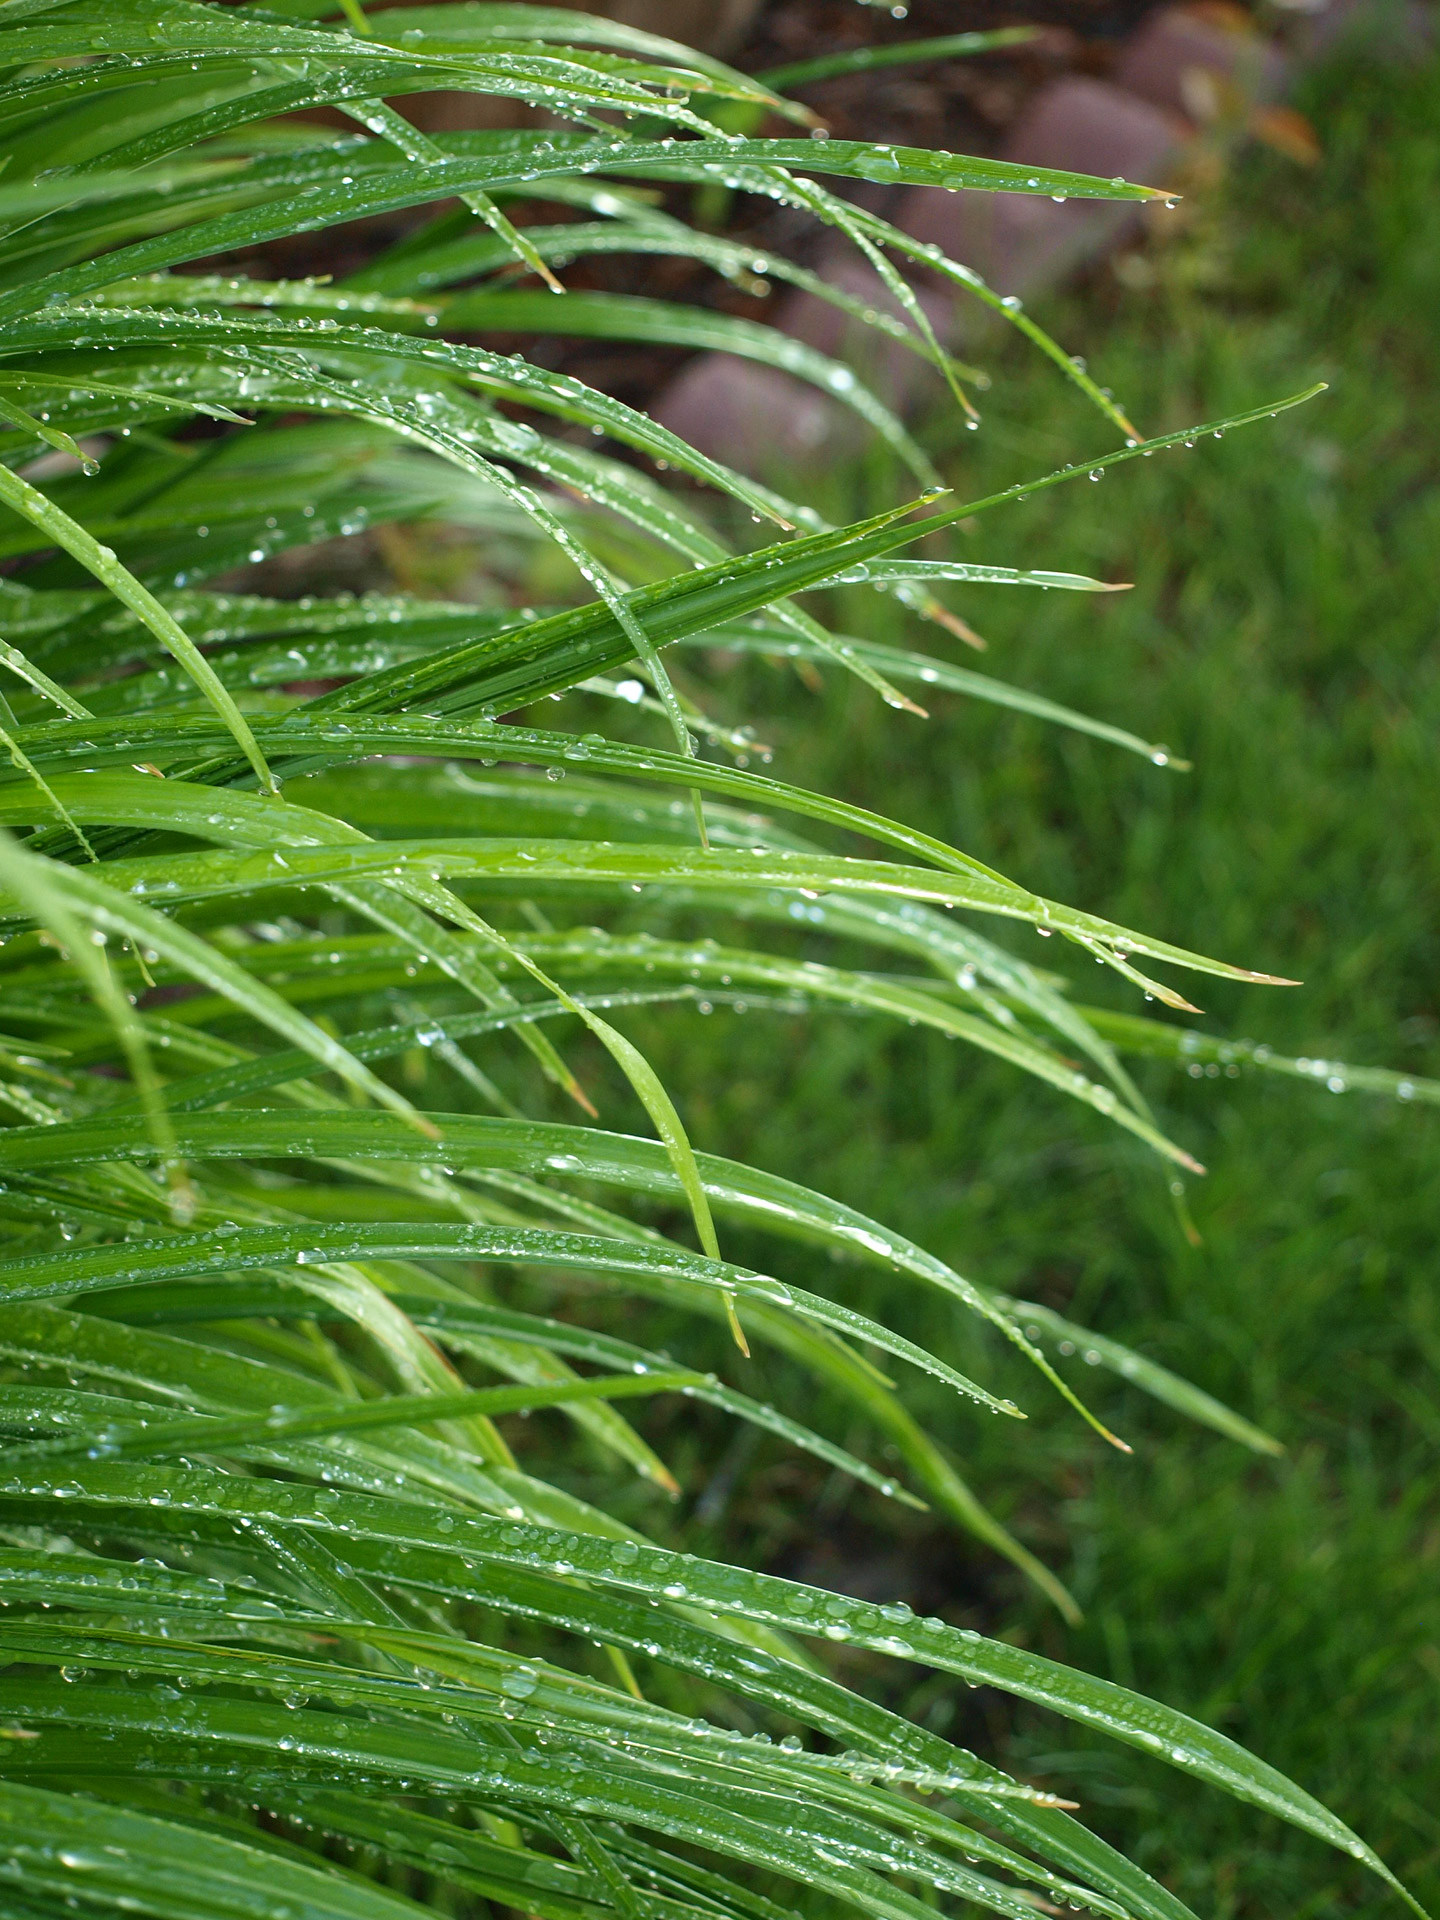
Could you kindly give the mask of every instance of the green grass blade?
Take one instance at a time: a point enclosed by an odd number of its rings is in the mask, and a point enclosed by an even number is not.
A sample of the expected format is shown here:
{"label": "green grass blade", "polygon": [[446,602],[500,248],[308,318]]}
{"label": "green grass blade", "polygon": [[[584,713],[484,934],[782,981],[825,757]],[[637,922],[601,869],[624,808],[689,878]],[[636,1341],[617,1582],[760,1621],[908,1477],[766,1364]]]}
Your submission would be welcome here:
{"label": "green grass blade", "polygon": [[200,651],[159,602],[116,559],[113,553],[24,479],[0,465],[0,499],[75,559],[147,626],[185,668],[241,748],[264,787],[274,789],[274,779],[245,718]]}

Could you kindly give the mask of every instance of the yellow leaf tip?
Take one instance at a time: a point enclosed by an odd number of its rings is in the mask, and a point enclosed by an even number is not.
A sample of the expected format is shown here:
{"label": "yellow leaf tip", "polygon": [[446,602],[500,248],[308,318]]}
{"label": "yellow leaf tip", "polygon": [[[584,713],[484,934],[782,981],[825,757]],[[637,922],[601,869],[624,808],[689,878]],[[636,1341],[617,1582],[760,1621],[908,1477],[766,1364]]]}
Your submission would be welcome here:
{"label": "yellow leaf tip", "polygon": [[732,1336],[743,1357],[747,1359],[751,1358],[751,1353],[745,1333],[738,1316],[734,1296],[727,1293],[724,1301],[727,1320]]}

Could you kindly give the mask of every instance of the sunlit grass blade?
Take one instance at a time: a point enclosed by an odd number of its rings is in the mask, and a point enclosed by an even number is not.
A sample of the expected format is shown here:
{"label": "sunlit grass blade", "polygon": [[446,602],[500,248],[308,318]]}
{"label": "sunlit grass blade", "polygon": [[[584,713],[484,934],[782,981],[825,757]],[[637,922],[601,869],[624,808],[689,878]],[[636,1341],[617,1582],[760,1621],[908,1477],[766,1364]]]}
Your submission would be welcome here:
{"label": "sunlit grass blade", "polygon": [[[95,935],[119,937],[164,956],[280,1035],[294,1042],[311,1058],[381,1104],[409,1118],[421,1131],[432,1131],[431,1123],[415,1114],[407,1101],[350,1056],[343,1046],[213,946],[171,920],[110,887],[91,872],[77,871],[52,863],[45,870],[44,885],[77,922],[88,923]],[[20,878],[17,889],[23,898],[29,895],[28,878]]]}
{"label": "sunlit grass blade", "polygon": [[294,1852],[222,1832],[12,1780],[0,1782],[0,1823],[7,1849],[37,1900],[62,1904],[77,1897],[77,1889],[122,1907],[160,1901],[199,1920],[219,1920],[233,1912],[236,1886],[261,1886],[271,1899],[287,1899],[352,1920],[416,1920],[422,1910],[412,1902],[369,1881],[334,1872]]}
{"label": "sunlit grass blade", "polygon": [[1401,1101],[1440,1105],[1440,1081],[1398,1071],[1317,1057],[1286,1057],[1263,1042],[1225,1038],[1109,1009],[1084,1007],[1077,1010],[1124,1053],[1181,1062],[1196,1076],[1228,1074],[1254,1069],[1317,1083],[1331,1093],[1366,1092]]}
{"label": "sunlit grass blade", "polygon": [[118,985],[103,949],[106,935],[89,923],[91,916],[76,910],[76,902],[67,885],[68,876],[29,854],[7,833],[0,832],[0,877],[7,888],[24,901],[33,915],[60,943],[119,1040],[159,1157],[170,1166],[176,1209],[183,1214],[189,1204],[183,1172],[176,1162],[175,1144],[160,1083],[142,1025],[128,997]]}
{"label": "sunlit grass blade", "polygon": [[1152,1360],[1092,1330],[1083,1329],[1049,1309],[1032,1302],[1005,1298],[1003,1303],[1025,1327],[1028,1336],[1034,1340],[1046,1339],[1056,1344],[1062,1353],[1080,1352],[1087,1364],[1107,1367],[1134,1386],[1194,1420],[1261,1454],[1278,1455],[1285,1451],[1283,1444],[1202,1390]]}
{"label": "sunlit grass blade", "polygon": [[238,743],[264,787],[274,787],[273,776],[243,715],[196,645],[160,603],[116,559],[113,551],[99,544],[87,531],[23,478],[0,466],[0,501],[33,524],[74,558],[148,627],[185,668]]}
{"label": "sunlit grass blade", "polygon": [[[673,1246],[660,1249],[609,1239],[516,1228],[498,1230],[398,1222],[387,1226],[326,1229],[307,1224],[290,1230],[238,1229],[230,1235],[89,1250],[87,1258],[42,1257],[0,1264],[0,1299],[37,1299],[137,1283],[270,1267],[416,1258],[482,1259],[557,1267],[669,1275],[713,1289],[724,1302],[749,1296],[790,1309],[838,1332],[853,1335],[926,1371],[992,1411],[1023,1417],[1013,1402],[1000,1400],[904,1336],[840,1304],[760,1274]],[[230,1115],[231,1139],[243,1140],[253,1129]],[[182,1143],[196,1123],[176,1129]]]}
{"label": "sunlit grass blade", "polygon": [[114,1426],[66,1440],[40,1443],[30,1450],[38,1458],[80,1453],[88,1458],[244,1452],[259,1446],[267,1448],[297,1438],[310,1438],[476,1415],[492,1416],[595,1399],[611,1399],[678,1390],[699,1384],[704,1377],[690,1372],[664,1369],[638,1376],[631,1374],[542,1385],[476,1389],[447,1395],[423,1395],[272,1411],[259,1418],[180,1420],[152,1422],[139,1429]]}
{"label": "sunlit grass blade", "polygon": [[860,46],[766,70],[762,77],[768,85],[781,92],[834,76],[970,56],[1028,42],[1036,37],[1037,28],[1023,26],[978,32],[966,32],[887,44]]}

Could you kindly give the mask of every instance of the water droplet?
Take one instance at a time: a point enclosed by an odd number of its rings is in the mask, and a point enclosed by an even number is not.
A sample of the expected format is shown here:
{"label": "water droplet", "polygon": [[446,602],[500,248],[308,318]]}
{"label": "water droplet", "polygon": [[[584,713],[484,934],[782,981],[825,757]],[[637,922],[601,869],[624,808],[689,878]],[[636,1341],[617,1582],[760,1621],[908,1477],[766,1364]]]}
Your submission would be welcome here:
{"label": "water droplet", "polygon": [[900,170],[898,159],[892,147],[880,145],[863,158],[859,169],[864,177],[873,181],[883,183],[897,178]]}

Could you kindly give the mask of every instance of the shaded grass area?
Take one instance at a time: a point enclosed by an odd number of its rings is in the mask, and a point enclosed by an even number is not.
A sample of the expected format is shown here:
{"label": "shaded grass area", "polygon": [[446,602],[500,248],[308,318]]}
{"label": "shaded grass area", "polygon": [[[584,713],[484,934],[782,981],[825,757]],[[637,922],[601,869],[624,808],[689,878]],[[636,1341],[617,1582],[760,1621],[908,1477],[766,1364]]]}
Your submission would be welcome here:
{"label": "shaded grass area", "polygon": [[[1440,1308],[1435,1249],[1440,1143],[1435,1114],[1251,1077],[1195,1082],[1168,1068],[1141,1076],[1165,1123],[1213,1169],[1190,1193],[1201,1244],[1186,1245],[1154,1167],[1098,1119],[943,1041],[825,1017],[795,1023],[721,1013],[662,1022],[652,1049],[700,1143],[808,1181],[886,1219],[992,1286],[1040,1300],[1163,1359],[1281,1437],[1288,1456],[1264,1462],[1182,1423],[1073,1359],[1070,1371],[1137,1449],[1120,1458],[943,1304],[860,1273],[836,1277],[845,1297],[1014,1392],[1033,1415],[1027,1428],[974,1415],[929,1381],[907,1381],[909,1403],[1011,1525],[1069,1581],[1088,1618],[1071,1632],[980,1549],[780,1456],[684,1415],[662,1439],[698,1502],[684,1537],[710,1548],[721,1520],[754,1560],[1003,1632],[1195,1712],[1249,1744],[1343,1813],[1433,1907],[1440,1899]],[[735,665],[726,701],[775,744],[782,777],[868,802],[944,836],[1041,890],[1203,950],[1304,978],[1292,992],[1205,984],[1206,1025],[1300,1052],[1437,1072],[1437,558],[1440,554],[1440,71],[1373,69],[1349,58],[1312,83],[1307,106],[1326,150],[1314,173],[1249,152],[1154,262],[1152,286],[1120,290],[1111,276],[1040,313],[1154,434],[1330,379],[1328,396],[1271,424],[984,518],[965,555],[1135,580],[1127,596],[975,594],[963,609],[991,641],[988,669],[1159,740],[1195,762],[1185,775],[991,709],[945,700],[928,726],[879,707],[857,686],[810,694],[773,669]],[[1321,1848],[1132,1756],[959,1688],[875,1665],[864,1679],[959,1738],[1002,1742],[1022,1772],[1082,1797],[1090,1816],[1206,1914],[1399,1911]],[[995,382],[984,431],[941,446],[953,483],[971,496],[1106,445],[1095,418],[1035,360],[988,340]],[[911,644],[879,597],[853,588],[841,612],[851,630]],[[1107,976],[1024,935],[1026,958],[1063,965],[1089,998],[1128,1005]],[[759,1356],[745,1383],[786,1401],[784,1365]],[[894,484],[878,473],[830,505],[857,514]],[[733,1235],[732,1258],[774,1259]]]}

